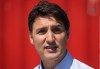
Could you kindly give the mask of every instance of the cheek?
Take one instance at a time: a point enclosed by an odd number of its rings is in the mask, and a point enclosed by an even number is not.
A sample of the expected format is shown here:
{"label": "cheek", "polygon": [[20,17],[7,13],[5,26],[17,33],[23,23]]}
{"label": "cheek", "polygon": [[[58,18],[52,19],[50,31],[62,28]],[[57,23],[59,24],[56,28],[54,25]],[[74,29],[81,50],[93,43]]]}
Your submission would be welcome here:
{"label": "cheek", "polygon": [[60,45],[66,45],[67,38],[66,34],[62,33],[62,34],[57,36],[57,40]]}
{"label": "cheek", "polygon": [[44,38],[45,40],[44,36],[34,36],[33,41],[36,47],[37,46],[42,46],[44,42]]}
{"label": "cheek", "polygon": [[44,39],[43,35],[41,38],[41,36],[37,36],[35,35],[33,39],[33,40],[35,47],[35,48],[39,54],[42,54],[43,52],[44,47],[43,46],[44,42],[43,44]]}

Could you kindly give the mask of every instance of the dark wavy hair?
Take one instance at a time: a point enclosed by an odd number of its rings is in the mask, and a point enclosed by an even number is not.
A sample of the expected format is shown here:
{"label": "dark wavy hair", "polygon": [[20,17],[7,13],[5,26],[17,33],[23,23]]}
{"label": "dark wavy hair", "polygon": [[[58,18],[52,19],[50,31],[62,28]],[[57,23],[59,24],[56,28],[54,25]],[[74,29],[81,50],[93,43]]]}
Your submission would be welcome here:
{"label": "dark wavy hair", "polygon": [[33,26],[32,26],[35,20],[38,16],[44,17],[48,16],[46,17],[54,17],[56,20],[64,25],[66,31],[68,32],[69,30],[70,25],[67,15],[64,11],[63,9],[62,9],[56,4],[45,1],[40,1],[32,10],[29,14],[28,19],[28,25],[30,33],[32,33],[32,30]]}

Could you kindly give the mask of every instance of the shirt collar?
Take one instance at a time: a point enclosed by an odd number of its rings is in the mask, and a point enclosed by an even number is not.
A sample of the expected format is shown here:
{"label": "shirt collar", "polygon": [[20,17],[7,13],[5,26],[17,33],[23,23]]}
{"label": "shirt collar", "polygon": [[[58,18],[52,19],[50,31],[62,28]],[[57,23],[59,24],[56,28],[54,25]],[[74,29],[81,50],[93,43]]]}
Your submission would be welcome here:
{"label": "shirt collar", "polygon": [[[65,57],[64,57],[62,61],[58,64],[56,66],[54,69],[67,69],[65,68],[70,69],[71,65],[72,65],[73,59],[69,52],[68,51]],[[43,69],[43,66],[41,62],[40,67],[39,69]]]}

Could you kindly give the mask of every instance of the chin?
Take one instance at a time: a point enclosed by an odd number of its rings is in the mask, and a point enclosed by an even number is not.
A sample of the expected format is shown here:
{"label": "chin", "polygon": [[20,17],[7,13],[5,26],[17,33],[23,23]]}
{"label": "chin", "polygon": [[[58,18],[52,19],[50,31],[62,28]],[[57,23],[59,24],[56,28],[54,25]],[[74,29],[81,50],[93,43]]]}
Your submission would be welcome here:
{"label": "chin", "polygon": [[48,53],[50,54],[46,54],[44,55],[46,59],[52,60],[50,59],[54,60],[52,59],[56,59],[61,55],[58,53]]}

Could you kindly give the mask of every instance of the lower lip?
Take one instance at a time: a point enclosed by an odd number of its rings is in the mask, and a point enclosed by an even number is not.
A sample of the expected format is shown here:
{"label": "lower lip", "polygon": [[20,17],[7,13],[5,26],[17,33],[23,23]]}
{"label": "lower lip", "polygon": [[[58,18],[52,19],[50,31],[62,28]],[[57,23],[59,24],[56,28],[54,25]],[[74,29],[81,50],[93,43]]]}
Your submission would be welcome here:
{"label": "lower lip", "polygon": [[57,48],[53,48],[55,49],[45,49],[50,53],[55,53],[57,50]]}

